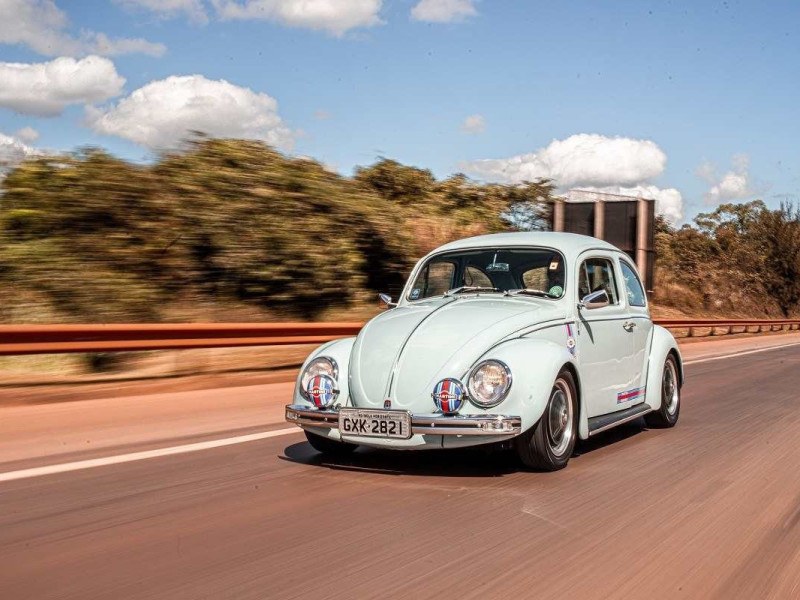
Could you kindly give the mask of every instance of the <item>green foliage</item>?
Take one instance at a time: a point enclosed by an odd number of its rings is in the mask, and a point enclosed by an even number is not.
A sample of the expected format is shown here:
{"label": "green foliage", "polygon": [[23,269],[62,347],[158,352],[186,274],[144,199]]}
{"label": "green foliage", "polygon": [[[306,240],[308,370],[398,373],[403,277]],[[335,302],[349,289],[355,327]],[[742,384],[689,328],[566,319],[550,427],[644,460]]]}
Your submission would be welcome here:
{"label": "green foliage", "polygon": [[48,228],[46,215],[43,211],[28,209],[11,209],[4,214],[3,221],[0,226],[12,239],[19,240],[29,239],[42,236],[46,234]]}
{"label": "green foliage", "polygon": [[503,217],[515,206],[528,206],[528,213],[540,219],[553,188],[547,182],[517,186],[481,185],[459,175],[437,182],[430,172],[383,159],[347,178],[331,172],[314,160],[287,157],[256,141],[197,138],[181,151],[164,155],[151,165],[135,165],[118,159],[101,150],[89,148],[68,157],[37,158],[20,165],[3,180],[0,201],[0,277],[6,306],[46,297],[58,319],[69,321],[156,321],[174,313],[169,307],[208,304],[245,306],[291,317],[314,318],[324,309],[363,300],[368,292],[397,290],[415,259],[432,244],[471,234],[509,229],[509,221]]}
{"label": "green foliage", "polygon": [[[762,313],[778,312],[785,316],[796,310],[800,299],[800,211],[789,204],[771,211],[760,199],[749,203],[720,205],[714,212],[697,215],[694,226],[686,225],[676,231],[661,224],[656,233],[659,275],[684,286],[683,295],[694,293],[701,295],[704,308],[739,312]],[[679,294],[666,295],[662,293],[661,300],[675,306],[679,301]]]}
{"label": "green foliage", "polygon": [[373,165],[356,169],[355,180],[374,192],[392,202],[403,204],[416,204],[429,200],[429,196],[435,187],[435,180],[431,171],[403,165],[393,160],[383,158]]}
{"label": "green foliage", "polygon": [[[166,154],[150,165],[135,165],[89,147],[69,156],[34,158],[17,167],[0,183],[0,320],[102,322],[200,318],[196,306],[242,307],[243,313],[315,319],[325,309],[364,301],[380,290],[396,294],[415,258],[451,239],[498,231],[544,229],[555,186],[544,180],[517,185],[481,184],[459,174],[437,181],[430,171],[383,159],[347,178],[331,172],[314,160],[287,157],[256,141],[196,139],[179,152]],[[665,305],[734,314],[791,314],[800,304],[800,210],[790,205],[771,211],[761,200],[743,204],[725,204],[677,230],[662,218],[656,221],[657,275],[656,300]]]}

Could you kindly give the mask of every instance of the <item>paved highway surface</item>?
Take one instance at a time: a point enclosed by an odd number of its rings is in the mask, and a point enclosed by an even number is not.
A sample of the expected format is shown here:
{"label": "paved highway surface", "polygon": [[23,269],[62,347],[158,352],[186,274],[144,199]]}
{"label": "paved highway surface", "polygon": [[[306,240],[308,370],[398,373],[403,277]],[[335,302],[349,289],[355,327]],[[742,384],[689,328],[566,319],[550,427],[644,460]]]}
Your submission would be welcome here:
{"label": "paved highway surface", "polygon": [[[283,383],[113,397],[0,407],[0,599],[98,598],[496,598],[800,598],[800,335],[784,335],[686,345],[687,377],[680,424],[673,430],[646,430],[639,424],[624,426],[581,445],[566,470],[551,474],[523,472],[510,455],[465,451],[400,454],[361,450],[345,462],[325,461],[281,421],[281,407],[291,386]],[[750,351],[758,344],[784,347],[717,359],[713,356]]]}

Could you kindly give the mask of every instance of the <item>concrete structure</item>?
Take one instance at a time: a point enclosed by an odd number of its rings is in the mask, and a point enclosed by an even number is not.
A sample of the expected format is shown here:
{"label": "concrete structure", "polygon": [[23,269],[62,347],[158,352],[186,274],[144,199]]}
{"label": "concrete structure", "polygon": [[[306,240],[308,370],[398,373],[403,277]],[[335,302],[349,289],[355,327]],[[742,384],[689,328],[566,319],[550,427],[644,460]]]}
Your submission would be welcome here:
{"label": "concrete structure", "polygon": [[555,231],[577,233],[591,236],[607,241],[625,251],[635,262],[642,276],[646,289],[650,292],[653,288],[653,270],[655,259],[654,227],[655,217],[655,200],[583,190],[570,190],[565,198],[554,202],[552,214],[551,229]]}

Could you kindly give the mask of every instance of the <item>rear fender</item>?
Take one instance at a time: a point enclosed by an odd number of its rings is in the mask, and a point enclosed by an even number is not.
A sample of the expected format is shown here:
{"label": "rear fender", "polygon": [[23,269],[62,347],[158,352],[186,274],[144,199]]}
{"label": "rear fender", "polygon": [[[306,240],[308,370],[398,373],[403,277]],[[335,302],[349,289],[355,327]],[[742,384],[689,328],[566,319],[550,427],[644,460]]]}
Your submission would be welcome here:
{"label": "rear fender", "polygon": [[683,362],[677,342],[671,333],[667,329],[654,324],[652,342],[648,362],[646,397],[646,403],[654,410],[659,410],[661,406],[661,389],[664,364],[667,358],[668,354],[672,353],[676,356],[680,386],[684,380]]}

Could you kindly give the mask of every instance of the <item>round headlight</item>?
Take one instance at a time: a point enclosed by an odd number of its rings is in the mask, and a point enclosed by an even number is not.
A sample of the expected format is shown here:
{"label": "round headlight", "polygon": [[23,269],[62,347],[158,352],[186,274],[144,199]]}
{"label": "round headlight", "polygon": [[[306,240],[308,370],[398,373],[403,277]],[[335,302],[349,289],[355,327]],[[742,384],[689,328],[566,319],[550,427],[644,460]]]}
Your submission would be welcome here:
{"label": "round headlight", "polygon": [[487,360],[476,365],[471,372],[468,379],[468,390],[470,400],[480,407],[487,408],[499,404],[506,396],[510,388],[512,380],[510,369],[503,362],[495,360]]}
{"label": "round headlight", "polygon": [[302,373],[299,388],[300,393],[306,400],[311,400],[307,390],[310,381],[315,377],[319,375],[324,375],[335,381],[338,379],[338,365],[331,357],[317,357],[308,364]]}

